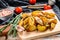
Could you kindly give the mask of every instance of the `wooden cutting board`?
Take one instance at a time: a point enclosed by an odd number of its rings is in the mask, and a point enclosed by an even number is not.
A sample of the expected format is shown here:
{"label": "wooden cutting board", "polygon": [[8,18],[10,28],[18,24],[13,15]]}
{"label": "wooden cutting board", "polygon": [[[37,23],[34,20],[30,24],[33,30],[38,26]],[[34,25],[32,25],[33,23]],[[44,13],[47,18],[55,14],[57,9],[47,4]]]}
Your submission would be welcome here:
{"label": "wooden cutting board", "polygon": [[[18,37],[19,35],[20,40],[29,40],[37,38],[43,37],[56,34],[60,33],[60,23],[57,17],[58,16],[55,16],[58,22],[56,25],[56,27],[51,31],[48,30],[44,32],[36,32],[38,31],[31,32],[22,31],[24,32],[18,32]],[[51,9],[52,10],[44,10],[46,11],[54,13],[55,12]]]}

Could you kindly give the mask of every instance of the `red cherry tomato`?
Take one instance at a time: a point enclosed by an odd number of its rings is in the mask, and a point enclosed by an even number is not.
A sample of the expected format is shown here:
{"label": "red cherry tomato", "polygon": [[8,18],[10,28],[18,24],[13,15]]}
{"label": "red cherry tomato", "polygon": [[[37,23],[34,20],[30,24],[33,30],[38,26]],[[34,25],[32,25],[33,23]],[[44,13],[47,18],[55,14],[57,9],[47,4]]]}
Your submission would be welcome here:
{"label": "red cherry tomato", "polygon": [[20,7],[16,7],[15,10],[16,13],[18,14],[22,12],[22,8]]}
{"label": "red cherry tomato", "polygon": [[29,0],[30,5],[31,4],[35,4],[36,2],[36,0]]}
{"label": "red cherry tomato", "polygon": [[47,10],[51,9],[51,6],[49,5],[44,5],[44,9]]}
{"label": "red cherry tomato", "polygon": [[48,10],[47,4],[44,5],[44,10]]}
{"label": "red cherry tomato", "polygon": [[52,6],[48,5],[48,8],[51,9],[51,7]]}
{"label": "red cherry tomato", "polygon": [[44,10],[48,10],[48,7],[44,7]]}

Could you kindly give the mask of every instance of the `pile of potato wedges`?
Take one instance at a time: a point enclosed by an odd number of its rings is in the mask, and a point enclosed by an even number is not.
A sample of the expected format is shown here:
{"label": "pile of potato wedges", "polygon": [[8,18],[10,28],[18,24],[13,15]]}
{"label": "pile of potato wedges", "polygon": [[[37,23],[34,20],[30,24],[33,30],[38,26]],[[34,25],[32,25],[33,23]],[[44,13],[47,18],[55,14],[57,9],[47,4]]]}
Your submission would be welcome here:
{"label": "pile of potato wedges", "polygon": [[22,14],[22,18],[19,22],[19,26],[20,26],[24,27],[26,31],[30,32],[34,31],[38,31],[43,32],[49,29],[49,30],[53,30],[55,27],[57,23],[57,19],[55,18],[56,14],[49,12],[44,12],[39,10],[35,10],[37,11],[34,11],[30,13],[24,13]]}

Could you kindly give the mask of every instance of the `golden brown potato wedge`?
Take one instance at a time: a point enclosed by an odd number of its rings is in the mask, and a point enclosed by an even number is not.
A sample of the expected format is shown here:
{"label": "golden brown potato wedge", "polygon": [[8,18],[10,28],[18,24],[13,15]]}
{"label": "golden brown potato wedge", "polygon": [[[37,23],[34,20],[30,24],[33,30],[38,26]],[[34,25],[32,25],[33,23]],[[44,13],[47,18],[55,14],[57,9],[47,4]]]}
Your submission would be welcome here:
{"label": "golden brown potato wedge", "polygon": [[57,24],[57,19],[55,19],[50,22],[52,22],[56,24]]}
{"label": "golden brown potato wedge", "polygon": [[49,22],[47,23],[53,23],[57,24],[57,19],[49,19]]}
{"label": "golden brown potato wedge", "polygon": [[30,17],[29,18],[29,25],[34,25],[35,24],[35,20],[33,16],[32,16]]}
{"label": "golden brown potato wedge", "polygon": [[22,16],[22,18],[24,18],[28,17],[28,14],[27,13],[23,13]]}
{"label": "golden brown potato wedge", "polygon": [[36,30],[36,26],[34,25],[30,25],[25,29],[29,32],[31,32]]}
{"label": "golden brown potato wedge", "polygon": [[44,16],[46,16],[50,13],[47,12],[42,12]]}
{"label": "golden brown potato wedge", "polygon": [[45,16],[50,19],[55,17],[55,14],[51,13],[50,13],[47,15]]}
{"label": "golden brown potato wedge", "polygon": [[42,21],[43,21],[44,25],[48,23],[48,18],[44,17],[41,17]]}
{"label": "golden brown potato wedge", "polygon": [[42,32],[46,30],[47,28],[48,27],[44,26],[37,25],[37,27],[38,31]]}
{"label": "golden brown potato wedge", "polygon": [[27,24],[23,26],[25,29],[28,27],[28,24]]}
{"label": "golden brown potato wedge", "polygon": [[42,12],[43,11],[35,10],[37,11],[33,11],[31,15],[34,16],[38,16],[43,15]]}
{"label": "golden brown potato wedge", "polygon": [[55,23],[51,23],[51,27],[50,30],[53,30],[54,29],[56,24]]}
{"label": "golden brown potato wedge", "polygon": [[28,23],[29,19],[30,18],[25,18],[24,22],[23,20],[24,24],[25,25]]}
{"label": "golden brown potato wedge", "polygon": [[38,17],[35,17],[36,23],[40,23],[38,24],[43,25],[43,21]]}
{"label": "golden brown potato wedge", "polygon": [[20,20],[18,25],[21,26],[23,25],[23,19]]}

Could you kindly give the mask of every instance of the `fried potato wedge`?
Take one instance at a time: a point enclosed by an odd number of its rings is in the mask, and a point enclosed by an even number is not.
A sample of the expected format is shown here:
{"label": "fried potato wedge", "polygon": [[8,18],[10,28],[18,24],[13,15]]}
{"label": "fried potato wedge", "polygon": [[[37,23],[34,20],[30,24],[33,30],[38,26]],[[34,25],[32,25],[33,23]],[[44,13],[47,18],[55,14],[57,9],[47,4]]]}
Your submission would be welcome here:
{"label": "fried potato wedge", "polygon": [[24,22],[23,20],[24,24],[25,25],[28,23],[29,19],[30,18],[25,18]]}
{"label": "fried potato wedge", "polygon": [[32,17],[29,17],[29,25],[34,25],[35,24],[35,20],[34,17],[30,16]]}
{"label": "fried potato wedge", "polygon": [[56,24],[55,23],[51,23],[51,27],[50,30],[53,30],[54,29]]}
{"label": "fried potato wedge", "polygon": [[23,19],[20,20],[18,25],[21,26],[23,25]]}
{"label": "fried potato wedge", "polygon": [[42,26],[38,25],[37,26],[38,31],[42,32],[46,30],[47,29],[46,26]]}
{"label": "fried potato wedge", "polygon": [[40,24],[41,25],[43,25],[43,21],[38,17],[35,17],[36,22]]}
{"label": "fried potato wedge", "polygon": [[29,32],[31,32],[36,30],[36,26],[34,25],[30,25],[25,29]]}

